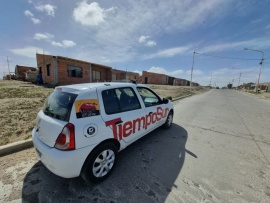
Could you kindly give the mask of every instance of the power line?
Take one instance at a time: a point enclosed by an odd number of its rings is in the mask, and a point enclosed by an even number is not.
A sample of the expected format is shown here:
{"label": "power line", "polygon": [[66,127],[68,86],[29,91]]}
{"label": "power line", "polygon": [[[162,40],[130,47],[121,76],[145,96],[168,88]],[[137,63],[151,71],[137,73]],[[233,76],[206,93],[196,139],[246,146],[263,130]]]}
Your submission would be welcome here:
{"label": "power line", "polygon": [[[262,60],[260,59],[253,59],[241,58],[231,57],[217,56],[206,54],[204,54],[196,52],[196,54],[207,56],[211,57],[220,58],[228,59],[239,60]],[[264,60],[269,59],[270,59],[270,58],[264,58]]]}

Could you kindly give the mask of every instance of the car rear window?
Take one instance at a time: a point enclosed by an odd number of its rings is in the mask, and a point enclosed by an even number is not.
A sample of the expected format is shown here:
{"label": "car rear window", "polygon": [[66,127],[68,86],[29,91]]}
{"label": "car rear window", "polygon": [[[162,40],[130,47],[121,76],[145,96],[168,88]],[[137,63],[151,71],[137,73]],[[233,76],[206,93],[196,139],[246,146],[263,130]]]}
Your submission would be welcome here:
{"label": "car rear window", "polygon": [[48,98],[45,103],[43,110],[44,114],[53,118],[60,119],[58,120],[67,121],[68,123],[70,115],[72,106],[77,96],[77,94],[75,94],[64,92],[58,91],[54,91]]}

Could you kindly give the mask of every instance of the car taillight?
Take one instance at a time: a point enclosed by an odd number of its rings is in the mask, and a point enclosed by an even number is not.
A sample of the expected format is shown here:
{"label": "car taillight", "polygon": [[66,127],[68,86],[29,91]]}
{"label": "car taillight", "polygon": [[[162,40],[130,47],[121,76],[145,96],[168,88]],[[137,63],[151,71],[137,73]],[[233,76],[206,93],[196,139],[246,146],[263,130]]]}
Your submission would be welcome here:
{"label": "car taillight", "polygon": [[61,150],[74,150],[75,148],[75,129],[73,124],[69,123],[62,129],[62,130],[60,134],[59,134],[54,147]]}

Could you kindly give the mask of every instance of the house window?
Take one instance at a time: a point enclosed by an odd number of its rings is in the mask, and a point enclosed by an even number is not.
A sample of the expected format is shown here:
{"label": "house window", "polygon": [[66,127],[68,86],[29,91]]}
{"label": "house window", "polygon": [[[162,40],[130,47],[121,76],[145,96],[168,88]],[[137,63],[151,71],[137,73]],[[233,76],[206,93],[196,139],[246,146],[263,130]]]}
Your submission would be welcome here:
{"label": "house window", "polygon": [[50,71],[51,67],[51,64],[47,64],[46,68],[47,66],[47,76],[50,76],[51,69]]}
{"label": "house window", "polygon": [[82,78],[82,67],[72,66],[68,66],[68,76],[71,77],[75,77]]}
{"label": "house window", "polygon": [[96,80],[100,80],[100,75],[101,75],[99,71],[93,71],[93,79]]}

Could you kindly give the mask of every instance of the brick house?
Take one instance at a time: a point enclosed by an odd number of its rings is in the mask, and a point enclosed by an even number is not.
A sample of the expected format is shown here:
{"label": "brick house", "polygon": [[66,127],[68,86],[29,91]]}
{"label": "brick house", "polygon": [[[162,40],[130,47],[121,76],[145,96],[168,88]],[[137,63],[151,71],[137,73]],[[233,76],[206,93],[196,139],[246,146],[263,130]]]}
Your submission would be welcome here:
{"label": "brick house", "polygon": [[179,78],[175,78],[174,80],[174,84],[172,85],[179,86],[189,86],[190,85],[190,81],[183,79]]}
{"label": "brick house", "polygon": [[23,80],[27,79],[25,77],[25,73],[28,71],[36,71],[37,69],[33,67],[24,66],[16,65],[15,68],[15,78],[19,80]]}
{"label": "brick house", "polygon": [[112,81],[117,81],[132,80],[137,80],[139,78],[139,74],[134,72],[130,72],[121,70],[112,69]]}
{"label": "brick house", "polygon": [[42,73],[42,78],[44,83],[51,84],[55,84],[53,85],[59,84],[63,85],[80,83],[95,82],[112,81],[112,69],[111,67],[93,63],[88,62],[69,58],[60,56],[56,56],[40,54],[36,54],[37,64],[38,69],[39,73]]}
{"label": "brick house", "polygon": [[155,73],[144,71],[142,71],[142,76],[139,77],[138,83],[147,84],[153,84],[168,85],[169,80],[169,76],[168,76],[164,74]]}

